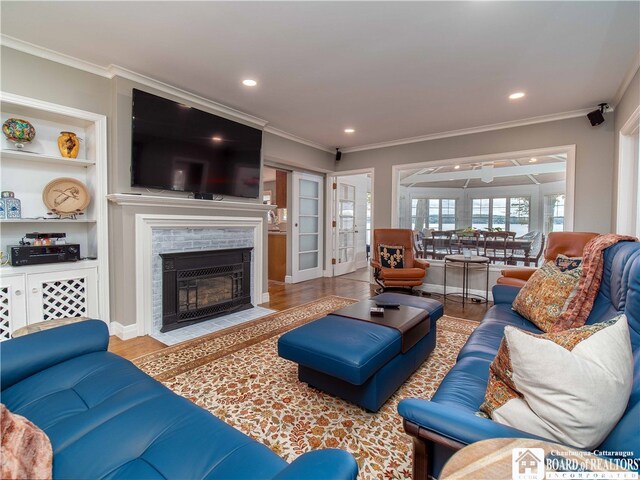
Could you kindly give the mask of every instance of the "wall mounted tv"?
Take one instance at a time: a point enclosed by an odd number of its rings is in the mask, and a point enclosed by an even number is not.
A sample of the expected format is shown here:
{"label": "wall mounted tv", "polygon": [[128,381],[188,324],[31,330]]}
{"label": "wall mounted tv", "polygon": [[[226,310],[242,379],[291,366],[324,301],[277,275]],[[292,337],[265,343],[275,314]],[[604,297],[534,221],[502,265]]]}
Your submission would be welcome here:
{"label": "wall mounted tv", "polygon": [[262,134],[260,130],[166,99],[133,88],[132,129],[132,155],[131,186],[228,196],[257,198],[259,194]]}

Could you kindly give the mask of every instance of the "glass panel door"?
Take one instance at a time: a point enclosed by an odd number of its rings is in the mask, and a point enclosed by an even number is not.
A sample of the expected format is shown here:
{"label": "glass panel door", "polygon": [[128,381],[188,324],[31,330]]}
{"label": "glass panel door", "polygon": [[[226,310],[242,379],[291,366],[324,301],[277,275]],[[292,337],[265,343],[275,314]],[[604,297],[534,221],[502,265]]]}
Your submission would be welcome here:
{"label": "glass panel door", "polygon": [[336,225],[338,236],[336,252],[336,263],[334,273],[336,275],[340,275],[351,272],[356,271],[356,234],[357,232],[355,219],[356,207],[356,190],[355,186],[348,184],[339,182],[337,186],[336,207],[335,211]]}
{"label": "glass panel door", "polygon": [[319,176],[294,172],[293,176],[292,229],[292,250],[293,256],[291,281],[295,283],[322,276],[322,220],[323,202],[322,188],[323,178]]}

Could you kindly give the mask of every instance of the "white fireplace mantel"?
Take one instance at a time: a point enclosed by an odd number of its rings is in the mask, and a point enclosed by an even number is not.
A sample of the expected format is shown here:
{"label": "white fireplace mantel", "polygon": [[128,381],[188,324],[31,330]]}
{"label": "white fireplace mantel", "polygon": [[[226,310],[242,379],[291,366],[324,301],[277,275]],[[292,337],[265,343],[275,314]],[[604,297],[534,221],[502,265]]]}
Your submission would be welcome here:
{"label": "white fireplace mantel", "polygon": [[276,205],[267,205],[260,203],[244,201],[218,200],[209,200],[168,196],[148,195],[126,193],[108,194],[107,199],[111,202],[118,205],[125,206],[155,207],[172,208],[187,208],[191,209],[251,211],[262,214],[276,208]]}
{"label": "white fireplace mantel", "polygon": [[138,337],[152,332],[152,259],[151,250],[153,229],[162,228],[210,228],[247,227],[253,229],[253,273],[253,282],[254,304],[259,304],[268,301],[268,293],[263,293],[263,239],[265,222],[262,216],[243,217],[223,216],[198,216],[151,214],[135,214],[135,252],[136,324]]}

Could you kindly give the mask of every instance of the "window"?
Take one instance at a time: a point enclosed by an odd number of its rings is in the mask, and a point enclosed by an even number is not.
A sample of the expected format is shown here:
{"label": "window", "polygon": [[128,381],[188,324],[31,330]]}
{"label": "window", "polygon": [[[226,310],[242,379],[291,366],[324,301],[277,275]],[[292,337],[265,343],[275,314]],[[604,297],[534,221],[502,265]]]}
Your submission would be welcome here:
{"label": "window", "polygon": [[530,223],[530,199],[523,197],[511,197],[509,200],[509,204],[508,231],[516,232],[516,236],[521,236],[525,234],[529,231]]}
{"label": "window", "polygon": [[545,195],[544,222],[544,233],[546,234],[551,232],[564,231],[564,215],[565,195],[562,194]]}
{"label": "window", "polygon": [[490,203],[491,199],[473,199],[472,204],[472,227],[479,229],[486,229],[490,227],[489,219],[489,215]]}
{"label": "window", "polygon": [[515,232],[517,236],[523,235],[529,231],[530,219],[530,199],[526,197],[499,197],[497,198],[476,198],[472,200],[472,226],[480,230],[492,228]]}
{"label": "window", "polygon": [[436,230],[454,230],[456,227],[456,199],[412,199],[411,207],[412,216],[411,229],[421,231],[426,228]]}

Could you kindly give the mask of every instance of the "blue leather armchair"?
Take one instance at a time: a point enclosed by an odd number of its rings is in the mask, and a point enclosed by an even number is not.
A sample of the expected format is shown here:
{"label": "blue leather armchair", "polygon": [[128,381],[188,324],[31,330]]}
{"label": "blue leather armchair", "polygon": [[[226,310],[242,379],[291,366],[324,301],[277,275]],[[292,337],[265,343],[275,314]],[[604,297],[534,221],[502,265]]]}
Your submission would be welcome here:
{"label": "blue leather armchair", "polygon": [[[404,429],[413,437],[414,449],[414,480],[425,479],[429,476],[437,478],[444,464],[455,451],[471,443],[485,439],[502,437],[537,438],[530,434],[475,415],[483,401],[489,374],[489,367],[498,350],[506,326],[511,325],[536,333],[541,333],[536,327],[511,309],[511,305],[520,288],[498,284],[493,290],[495,304],[486,314],[479,327],[475,330],[459,353],[456,364],[445,377],[430,401],[412,398],[401,401],[397,409],[404,420]],[[618,424],[597,450],[611,452],[634,451],[636,459],[640,455],[640,242],[623,242],[606,249],[603,279],[587,325],[608,320],[622,312],[626,314],[629,323],[634,360],[634,377],[632,393],[627,409]]]}
{"label": "blue leather armchair", "polygon": [[68,479],[211,479],[215,478],[244,479],[268,478],[280,480],[314,478],[355,479],[358,471],[357,463],[349,453],[339,450],[323,450],[306,453],[289,464],[265,446],[253,440],[186,399],[175,394],[124,359],[107,351],[108,331],[103,321],[90,320],[13,339],[0,344],[0,378],[2,401],[10,410],[31,420],[49,436],[53,449],[53,477]]}

